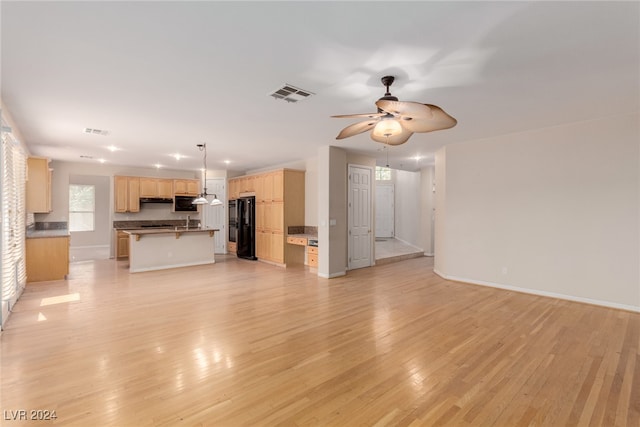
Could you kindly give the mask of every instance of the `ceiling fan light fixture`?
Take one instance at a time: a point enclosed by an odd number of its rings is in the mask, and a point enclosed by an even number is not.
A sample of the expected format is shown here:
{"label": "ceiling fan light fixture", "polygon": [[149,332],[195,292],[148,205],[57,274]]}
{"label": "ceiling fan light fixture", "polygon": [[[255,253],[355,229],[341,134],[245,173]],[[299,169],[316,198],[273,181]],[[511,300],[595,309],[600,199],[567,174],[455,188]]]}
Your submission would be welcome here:
{"label": "ceiling fan light fixture", "polygon": [[373,130],[373,134],[380,137],[399,135],[402,131],[402,127],[398,121],[392,117],[381,119],[375,126]]}

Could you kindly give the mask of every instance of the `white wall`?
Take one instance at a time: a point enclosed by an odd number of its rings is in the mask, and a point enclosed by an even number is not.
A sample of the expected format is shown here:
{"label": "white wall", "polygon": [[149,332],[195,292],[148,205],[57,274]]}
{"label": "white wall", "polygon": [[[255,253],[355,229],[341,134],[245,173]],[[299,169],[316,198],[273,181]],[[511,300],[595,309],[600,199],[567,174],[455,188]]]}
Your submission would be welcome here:
{"label": "white wall", "polygon": [[394,170],[395,196],[395,237],[398,239],[424,250],[421,227],[422,208],[421,203],[422,196],[421,185],[421,173],[401,170]]}
{"label": "white wall", "polygon": [[[318,272],[319,277],[330,278],[345,275],[347,267],[347,153],[342,148],[327,146],[319,148],[318,155],[318,236],[319,243]],[[335,225],[330,225],[330,220],[335,220]]]}
{"label": "white wall", "polygon": [[305,226],[318,226],[318,158],[314,157],[306,160],[305,185]]}
{"label": "white wall", "polygon": [[434,241],[434,219],[435,197],[434,187],[435,181],[435,170],[434,166],[429,166],[422,169],[420,173],[420,208],[421,212],[420,217],[420,228],[419,244],[416,246],[423,248],[425,256],[433,256],[434,252],[433,239]]}
{"label": "white wall", "polygon": [[436,154],[436,237],[435,268],[439,274],[449,278],[596,303],[640,311],[640,176],[640,115],[636,113],[450,145]]}

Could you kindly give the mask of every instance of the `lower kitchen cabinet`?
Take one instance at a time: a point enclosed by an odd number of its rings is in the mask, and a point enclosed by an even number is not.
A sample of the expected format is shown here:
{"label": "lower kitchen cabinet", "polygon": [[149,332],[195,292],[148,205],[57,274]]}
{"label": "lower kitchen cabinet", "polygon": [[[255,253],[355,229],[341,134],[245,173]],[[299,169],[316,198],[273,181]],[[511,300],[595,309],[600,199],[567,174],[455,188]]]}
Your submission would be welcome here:
{"label": "lower kitchen cabinet", "polygon": [[116,230],[116,258],[120,259],[129,258],[129,241],[130,235],[120,230]]}
{"label": "lower kitchen cabinet", "polygon": [[36,282],[65,279],[69,272],[69,248],[70,240],[68,236],[62,237],[26,238],[26,266],[27,282]]}
{"label": "lower kitchen cabinet", "polygon": [[317,267],[318,265],[318,247],[311,246],[307,246],[306,248],[307,258],[307,262],[306,264],[311,267]]}

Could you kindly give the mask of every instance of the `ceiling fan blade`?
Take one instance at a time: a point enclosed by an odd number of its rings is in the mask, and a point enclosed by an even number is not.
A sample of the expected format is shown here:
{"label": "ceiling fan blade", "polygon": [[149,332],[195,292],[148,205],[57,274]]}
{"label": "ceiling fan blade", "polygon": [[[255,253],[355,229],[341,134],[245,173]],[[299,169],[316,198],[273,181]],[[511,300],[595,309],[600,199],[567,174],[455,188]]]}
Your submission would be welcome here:
{"label": "ceiling fan blade", "polygon": [[429,104],[424,104],[429,107],[432,113],[432,117],[429,119],[421,119],[415,118],[411,119],[405,118],[400,121],[402,127],[412,132],[418,133],[422,133],[446,129],[453,127],[457,124],[457,120],[443,111],[440,107]]}
{"label": "ceiling fan blade", "polygon": [[334,118],[374,118],[381,117],[385,115],[385,113],[367,113],[363,114],[359,114],[341,115],[336,115],[330,117]]}
{"label": "ceiling fan blade", "polygon": [[404,101],[394,101],[381,99],[376,102],[377,107],[386,112],[390,113],[399,118],[426,119],[432,118],[432,113],[429,105],[416,102]]}
{"label": "ceiling fan blade", "polygon": [[353,124],[343,129],[338,135],[335,139],[342,139],[356,135],[367,131],[373,129],[376,124],[379,120],[373,120],[365,121]]}
{"label": "ceiling fan blade", "polygon": [[371,132],[371,137],[374,141],[390,145],[400,145],[406,142],[413,134],[413,132],[403,127],[400,133],[390,136],[379,136]]}

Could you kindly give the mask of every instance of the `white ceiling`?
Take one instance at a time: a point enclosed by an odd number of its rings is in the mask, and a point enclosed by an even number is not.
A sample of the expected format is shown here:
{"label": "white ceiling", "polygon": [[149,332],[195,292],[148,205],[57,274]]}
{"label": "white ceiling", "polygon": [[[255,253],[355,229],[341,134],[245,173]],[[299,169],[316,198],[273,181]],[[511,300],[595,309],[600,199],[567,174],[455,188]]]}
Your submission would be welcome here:
{"label": "white ceiling", "polygon": [[[334,145],[375,156],[381,166],[387,161],[380,144],[372,141],[367,133],[336,142],[335,135],[354,120],[330,118],[329,115],[376,112],[374,102],[385,93],[380,78],[388,73],[397,77],[390,91],[401,100],[436,104],[459,121],[453,129],[414,135],[405,145],[389,148],[390,166],[411,171],[433,162],[433,152],[446,144],[636,111],[640,102],[640,2],[132,2],[15,2],[1,1],[2,69],[2,98],[33,154],[60,160],[95,162],[102,158],[111,164],[148,167],[157,163],[172,169],[199,169],[203,160],[195,144],[207,142],[209,169],[253,170],[316,156],[319,146]],[[300,103],[286,103],[267,95],[286,82],[316,94]],[[110,131],[108,136],[84,134],[86,127]],[[120,150],[111,153],[106,147],[117,146]],[[174,160],[174,153],[186,158]]]}

